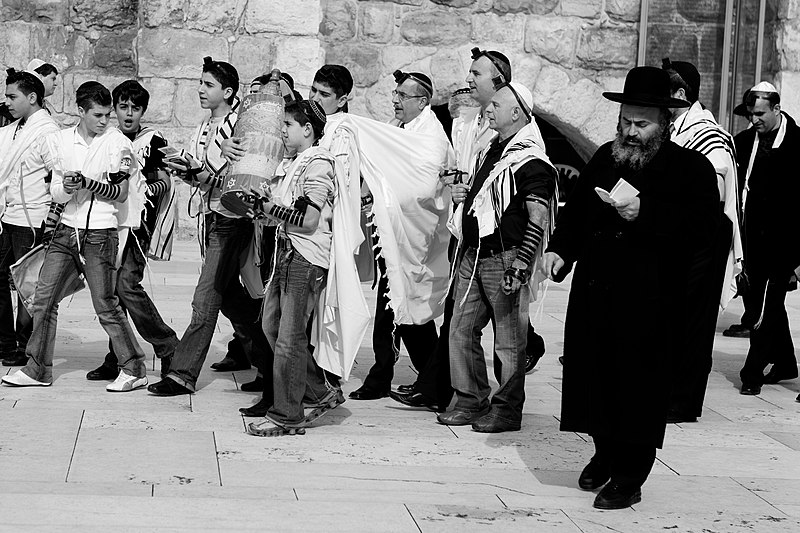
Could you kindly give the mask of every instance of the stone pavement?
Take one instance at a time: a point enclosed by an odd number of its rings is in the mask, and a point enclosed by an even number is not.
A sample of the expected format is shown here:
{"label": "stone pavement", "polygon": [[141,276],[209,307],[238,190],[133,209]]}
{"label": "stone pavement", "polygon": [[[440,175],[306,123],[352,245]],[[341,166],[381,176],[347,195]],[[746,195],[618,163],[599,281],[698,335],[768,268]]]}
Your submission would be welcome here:
{"label": "stone pavement", "polygon": [[[84,374],[101,362],[107,344],[85,291],[62,304],[53,386],[46,389],[0,388],[0,531],[147,531],[220,530],[393,532],[484,531],[568,532],[575,533],[675,531],[680,532],[800,532],[800,404],[795,403],[798,383],[766,387],[759,398],[738,395],[738,371],[749,343],[717,335],[715,364],[708,391],[707,410],[699,423],[671,425],[655,468],[643,491],[643,502],[627,510],[601,512],[591,508],[594,494],[577,490],[577,475],[593,453],[585,436],[558,431],[561,373],[559,364],[567,288],[551,285],[536,325],[547,341],[548,353],[528,379],[523,431],[491,435],[437,425],[431,412],[406,408],[388,399],[370,402],[349,401],[316,423],[303,437],[257,438],[244,434],[245,422],[236,410],[255,401],[258,395],[239,392],[239,384],[251,380],[255,371],[216,374],[206,367],[221,357],[232,329],[222,319],[195,396],[155,398],[143,390],[125,394],[105,393],[105,383],[87,382]],[[153,264],[148,288],[168,322],[181,334],[189,322],[191,295],[200,265],[195,244],[178,242],[173,262]],[[368,335],[345,393],[359,386],[370,365],[372,354]],[[398,364],[395,385],[414,381],[408,360],[404,355]],[[742,306],[737,300],[719,321],[718,332],[737,320]],[[800,295],[791,292],[787,301],[794,327],[800,324]]]}

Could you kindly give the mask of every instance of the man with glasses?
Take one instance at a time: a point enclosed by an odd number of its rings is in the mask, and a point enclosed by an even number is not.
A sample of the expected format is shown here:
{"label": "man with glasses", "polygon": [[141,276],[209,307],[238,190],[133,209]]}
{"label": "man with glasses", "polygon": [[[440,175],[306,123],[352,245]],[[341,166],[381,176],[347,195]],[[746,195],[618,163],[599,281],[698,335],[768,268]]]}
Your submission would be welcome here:
{"label": "man with glasses", "polygon": [[[375,355],[375,361],[361,387],[350,393],[349,398],[359,400],[372,400],[384,397],[390,393],[394,365],[399,356],[400,342],[404,342],[412,363],[419,373],[427,365],[431,348],[437,344],[436,328],[433,320],[420,324],[394,325],[394,312],[389,306],[389,288],[384,259],[378,256],[377,261],[380,274],[373,333],[373,348]],[[393,73],[397,85],[391,96],[395,118],[390,123],[410,131],[419,132],[446,138],[444,130],[430,107],[430,103],[433,92],[432,82],[427,75],[417,72],[403,72],[398,70]],[[414,394],[414,385],[401,385],[398,389],[401,394]],[[367,205],[371,196],[367,191],[365,195]]]}
{"label": "man with glasses", "polygon": [[[794,160],[800,148],[800,129],[793,118],[781,110],[779,93],[772,84],[762,81],[748,91],[742,104],[736,108],[735,112],[748,118],[753,126],[734,137],[740,180],[743,184],[742,199],[744,246],[744,270],[749,287],[744,297],[746,309],[758,311],[750,337],[750,348],[744,365],[740,372],[742,384],[740,392],[744,395],[759,395],[763,384],[773,384],[799,376],[785,304],[787,281],[800,263],[800,250],[794,244],[794,230],[800,223],[795,203],[800,191],[800,182],[796,178],[796,165]],[[764,376],[764,370],[771,362],[773,368]]]}
{"label": "man with glasses", "polygon": [[[524,399],[526,334],[531,291],[529,285],[544,234],[548,227],[556,176],[555,168],[547,157],[541,133],[531,115],[532,95],[526,87],[516,82],[505,82],[502,76],[494,76],[494,91],[485,108],[485,121],[497,134],[477,156],[475,175],[470,184],[453,184],[451,190],[456,207],[451,226],[459,240],[454,297],[455,306],[450,327],[450,375],[456,398],[454,410],[438,415],[439,422],[446,425],[471,425],[476,432],[493,432],[516,431],[520,429]],[[500,386],[492,398],[481,341],[482,331],[491,320],[494,325],[495,375]],[[476,66],[474,62],[469,79],[471,86],[484,88],[475,75]],[[486,55],[477,61],[490,60]]]}

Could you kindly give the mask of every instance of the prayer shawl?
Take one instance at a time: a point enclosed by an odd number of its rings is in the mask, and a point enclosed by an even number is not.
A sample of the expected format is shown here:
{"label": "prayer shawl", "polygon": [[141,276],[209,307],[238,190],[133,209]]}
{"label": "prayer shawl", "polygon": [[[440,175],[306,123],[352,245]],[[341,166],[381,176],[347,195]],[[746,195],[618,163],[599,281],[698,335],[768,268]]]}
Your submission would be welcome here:
{"label": "prayer shawl", "polygon": [[[68,170],[79,170],[87,178],[103,183],[108,183],[108,173],[119,172],[121,161],[125,158],[131,159],[128,182],[128,194],[125,202],[116,203],[117,211],[116,215],[120,242],[124,242],[130,230],[139,227],[145,199],[145,180],[141,174],[131,141],[117,128],[107,128],[102,134],[95,137],[90,144],[82,169],[61,169],[62,172]],[[69,128],[47,137],[47,143],[56,166],[63,164],[63,150],[72,148],[64,145],[72,140],[72,135],[78,135],[74,128]],[[94,193],[82,190],[77,192],[70,202],[90,201]],[[125,246],[118,246],[117,266],[121,265],[121,259]]]}
{"label": "prayer shawl", "polygon": [[36,111],[27,121],[14,138],[20,120],[18,120],[0,129],[0,167],[0,216],[6,208],[6,194],[9,186],[22,187],[20,180],[22,161],[28,150],[34,146],[37,140],[59,132],[59,128],[49,114]]}
{"label": "prayer shawl", "polygon": [[724,171],[724,195],[721,199],[724,204],[724,215],[732,221],[733,237],[726,267],[720,303],[721,308],[725,309],[736,293],[736,276],[742,269],[743,250],[738,213],[738,191],[737,168],[734,142],[730,134],[718,125],[710,111],[703,109],[699,102],[695,102],[686,113],[676,120],[672,141],[679,145],[699,152],[707,157],[714,166],[718,174]]}
{"label": "prayer shawl", "polygon": [[447,255],[449,240],[446,222],[450,204],[449,190],[442,185],[439,174],[453,159],[453,153],[443,129],[432,111],[428,108],[404,129],[369,119],[350,115],[347,119],[356,132],[361,174],[373,197],[372,216],[380,241],[380,255],[385,260],[389,303],[396,324],[423,324],[441,315],[448,286],[449,261]]}
{"label": "prayer shawl", "polygon": [[488,120],[482,120],[482,108],[472,108],[463,111],[461,116],[454,119],[451,131],[455,151],[456,167],[460,170],[467,173],[465,183],[470,184],[477,170],[477,162],[482,153],[496,135],[495,131],[490,129]]}
{"label": "prayer shawl", "polygon": [[[145,254],[152,259],[168,261],[171,257],[175,222],[175,212],[176,190],[171,178],[166,181],[169,188],[157,199],[156,214],[156,219],[148,249]],[[152,139],[154,135],[163,136],[159,131],[149,127],[143,127],[139,132],[133,142],[134,149],[139,163],[140,168],[144,168],[145,161],[150,155]]]}
{"label": "prayer shawl", "polygon": [[[347,380],[366,332],[370,317],[369,311],[360,285],[354,257],[364,238],[360,225],[360,185],[357,153],[352,145],[353,131],[336,118],[329,117],[320,147],[305,150],[289,168],[285,179],[297,179],[291,177],[300,166],[317,157],[334,157],[335,196],[333,201],[332,238],[330,261],[325,291],[318,302],[313,321],[311,343],[315,346],[314,359],[320,367]],[[278,186],[278,195],[285,199],[286,193],[281,191],[292,191],[288,183],[286,187]]]}
{"label": "prayer shawl", "polygon": [[[515,171],[532,160],[540,160],[555,169],[545,152],[545,144],[534,118],[531,122],[518,131],[504,149],[501,158],[495,165],[478,191],[468,214],[473,216],[477,219],[479,238],[483,238],[492,234],[499,226],[503,214],[516,193],[514,178]],[[537,250],[533,265],[533,271],[530,279],[531,293],[536,299],[540,284],[545,278],[540,269],[535,268],[547,244],[548,238],[554,226],[553,219],[557,202],[557,194],[553,194],[549,203],[550,222],[545,230],[545,235]],[[455,210],[449,222],[450,230],[459,238],[459,249],[463,240],[462,227],[464,204],[463,201]],[[477,168],[482,164],[484,153],[482,153]],[[451,277],[455,275],[454,268]]]}

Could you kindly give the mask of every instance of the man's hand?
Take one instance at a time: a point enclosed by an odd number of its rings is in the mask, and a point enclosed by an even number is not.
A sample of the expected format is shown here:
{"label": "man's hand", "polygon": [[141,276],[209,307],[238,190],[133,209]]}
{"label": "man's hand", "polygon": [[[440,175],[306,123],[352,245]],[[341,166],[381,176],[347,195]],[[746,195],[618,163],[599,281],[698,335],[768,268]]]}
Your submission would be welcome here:
{"label": "man's hand", "polygon": [[[526,283],[529,278],[528,271],[528,265],[520,260],[515,259],[510,268],[504,273],[504,277],[502,291],[507,295],[517,292],[524,283]],[[514,273],[518,273],[525,278],[522,279]]]}
{"label": "man's hand", "polygon": [[543,255],[541,267],[544,273],[551,281],[564,266],[565,262],[557,253],[551,252],[547,252]]}
{"label": "man's hand", "polygon": [[247,152],[246,147],[247,143],[243,137],[232,137],[222,141],[220,145],[223,157],[224,157],[230,161],[238,161],[242,159]]}
{"label": "man's hand", "polygon": [[83,183],[83,179],[80,172],[70,171],[65,171],[63,178],[63,188],[66,193],[71,194],[80,189]]}
{"label": "man's hand", "polygon": [[451,196],[452,200],[455,204],[459,204],[465,201],[469,190],[469,187],[465,184],[459,183],[451,185]]}
{"label": "man's hand", "polygon": [[640,205],[640,200],[637,196],[632,198],[616,202],[613,204],[620,216],[627,221],[634,221],[638,217]]}

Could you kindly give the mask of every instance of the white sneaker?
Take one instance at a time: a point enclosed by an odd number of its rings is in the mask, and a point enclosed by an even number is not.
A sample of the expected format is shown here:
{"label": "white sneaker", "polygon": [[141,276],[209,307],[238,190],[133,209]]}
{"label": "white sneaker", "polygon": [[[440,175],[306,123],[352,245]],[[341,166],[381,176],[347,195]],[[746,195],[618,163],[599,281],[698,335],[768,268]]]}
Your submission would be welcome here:
{"label": "white sneaker", "polygon": [[31,386],[40,386],[45,387],[53,384],[50,382],[44,382],[38,381],[30,377],[21,370],[17,370],[15,373],[8,375],[2,377],[2,382],[7,385],[22,387]]}
{"label": "white sneaker", "polygon": [[106,390],[110,392],[129,392],[144,387],[148,384],[147,376],[139,378],[128,374],[121,370],[119,374],[114,382],[107,385]]}

